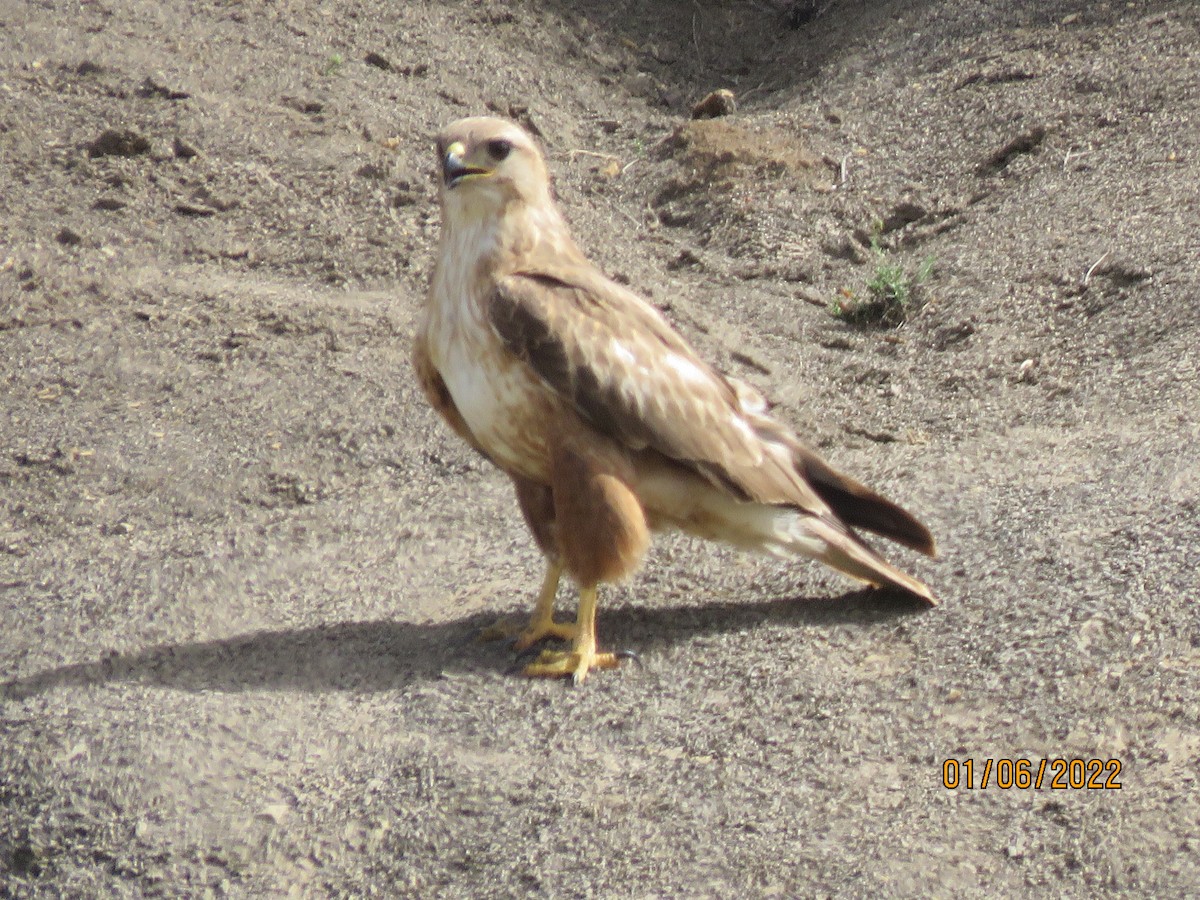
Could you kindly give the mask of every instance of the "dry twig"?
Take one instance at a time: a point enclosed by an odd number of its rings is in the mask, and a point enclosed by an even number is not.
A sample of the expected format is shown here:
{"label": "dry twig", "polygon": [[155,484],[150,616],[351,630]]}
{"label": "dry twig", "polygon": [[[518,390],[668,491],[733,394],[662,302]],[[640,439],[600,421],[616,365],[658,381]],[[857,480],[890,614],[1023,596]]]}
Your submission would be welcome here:
{"label": "dry twig", "polygon": [[1096,270],[1110,255],[1111,251],[1105,251],[1103,255],[1088,269],[1082,281],[1082,285],[1087,288],[1093,275]]}

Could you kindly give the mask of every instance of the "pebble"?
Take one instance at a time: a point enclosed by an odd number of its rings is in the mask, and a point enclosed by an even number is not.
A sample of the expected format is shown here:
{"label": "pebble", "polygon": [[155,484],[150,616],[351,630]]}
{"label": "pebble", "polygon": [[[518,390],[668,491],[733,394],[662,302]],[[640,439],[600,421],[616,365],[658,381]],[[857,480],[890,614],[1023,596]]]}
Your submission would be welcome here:
{"label": "pebble", "polygon": [[730,115],[736,112],[736,101],[733,92],[727,89],[719,89],[710,93],[692,107],[691,119],[710,119]]}

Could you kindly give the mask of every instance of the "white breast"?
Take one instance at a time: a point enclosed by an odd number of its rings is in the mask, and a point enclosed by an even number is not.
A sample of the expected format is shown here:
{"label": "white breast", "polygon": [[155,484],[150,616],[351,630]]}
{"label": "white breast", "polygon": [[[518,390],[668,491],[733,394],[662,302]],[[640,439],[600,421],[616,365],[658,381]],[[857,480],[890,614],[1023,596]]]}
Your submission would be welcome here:
{"label": "white breast", "polygon": [[[483,304],[471,295],[470,273],[444,264],[440,266],[432,286],[426,329],[431,360],[443,379],[457,409],[483,449],[502,466],[540,481],[548,477],[548,454],[544,438],[546,389],[521,363],[506,354],[484,316]],[[452,259],[476,259],[487,236],[470,232],[454,235],[458,246],[443,246],[443,254],[452,253]]]}

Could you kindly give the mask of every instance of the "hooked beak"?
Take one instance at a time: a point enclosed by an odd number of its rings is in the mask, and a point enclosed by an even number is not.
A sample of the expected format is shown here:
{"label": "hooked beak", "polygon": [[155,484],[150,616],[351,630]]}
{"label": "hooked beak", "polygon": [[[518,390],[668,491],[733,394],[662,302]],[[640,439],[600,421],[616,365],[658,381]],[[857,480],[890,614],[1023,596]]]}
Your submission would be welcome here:
{"label": "hooked beak", "polygon": [[449,189],[456,186],[462,181],[471,177],[478,177],[490,175],[491,171],[483,167],[466,165],[464,158],[467,148],[460,142],[453,142],[446,150],[445,155],[442,161],[444,182]]}

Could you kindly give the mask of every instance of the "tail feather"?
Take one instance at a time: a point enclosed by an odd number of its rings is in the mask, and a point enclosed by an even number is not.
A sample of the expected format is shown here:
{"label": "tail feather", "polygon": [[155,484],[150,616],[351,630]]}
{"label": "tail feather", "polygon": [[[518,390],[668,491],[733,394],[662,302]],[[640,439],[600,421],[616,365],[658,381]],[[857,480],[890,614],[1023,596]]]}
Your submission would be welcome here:
{"label": "tail feather", "polygon": [[791,448],[795,466],[815,491],[847,525],[873,532],[930,556],[936,556],[936,542],[930,531],[910,513],[853,478],[837,471],[817,454],[798,441],[794,441]]}
{"label": "tail feather", "polygon": [[842,521],[851,527],[870,531],[930,556],[936,555],[936,543],[930,531],[910,513],[855,479],[836,470],[785,426],[768,414],[769,405],[761,393],[751,386],[737,379],[729,378],[729,383],[736,395],[741,410],[764,441],[784,447],[796,472]]}
{"label": "tail feather", "polygon": [[802,514],[796,524],[796,549],[852,577],[879,587],[899,590],[922,599],[931,605],[937,605],[937,601],[928,587],[922,582],[891,565],[850,531],[822,518]]}

